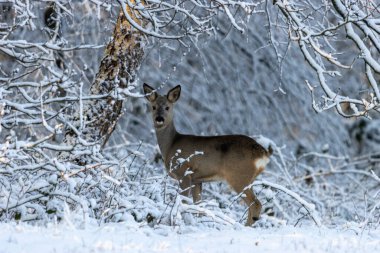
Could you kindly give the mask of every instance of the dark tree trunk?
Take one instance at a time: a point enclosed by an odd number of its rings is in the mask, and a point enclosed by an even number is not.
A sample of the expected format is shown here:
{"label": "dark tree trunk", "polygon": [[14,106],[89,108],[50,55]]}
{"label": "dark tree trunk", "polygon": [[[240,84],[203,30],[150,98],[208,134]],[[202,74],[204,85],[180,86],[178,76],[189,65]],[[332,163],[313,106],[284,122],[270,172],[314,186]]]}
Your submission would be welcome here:
{"label": "dark tree trunk", "polygon": [[[106,144],[116,125],[122,113],[123,101],[118,95],[118,89],[127,88],[129,84],[135,80],[137,70],[140,66],[144,54],[143,43],[146,38],[144,34],[131,26],[121,10],[113,34],[113,38],[107,46],[95,80],[91,87],[90,92],[91,95],[109,95],[108,99],[103,99],[93,100],[84,105],[82,117],[78,111],[74,123],[77,128],[80,126],[80,118],[83,119],[84,125],[81,134],[81,138],[87,142],[96,143],[102,147]],[[65,134],[65,143],[75,146],[77,144],[77,134],[72,130],[69,129]],[[130,13],[131,10],[126,10]],[[135,14],[130,15],[135,17]]]}

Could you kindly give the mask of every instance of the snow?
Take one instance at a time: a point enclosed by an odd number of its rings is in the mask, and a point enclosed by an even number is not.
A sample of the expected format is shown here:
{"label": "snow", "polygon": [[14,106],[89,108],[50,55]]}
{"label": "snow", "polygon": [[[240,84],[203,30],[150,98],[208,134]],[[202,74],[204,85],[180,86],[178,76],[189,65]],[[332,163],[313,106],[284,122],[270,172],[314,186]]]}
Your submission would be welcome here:
{"label": "snow", "polygon": [[67,224],[49,224],[45,226],[33,226],[28,224],[4,223],[0,224],[0,253],[47,252],[61,253],[66,252],[74,253],[99,252],[197,252],[235,252],[283,252],[315,252],[380,252],[380,230],[358,230],[354,224],[348,224],[335,228],[319,228],[315,226],[304,226],[300,227],[286,226],[271,228],[249,228],[241,226],[221,230],[188,226],[157,226],[152,228],[141,223],[129,222],[127,223],[110,223],[99,226],[92,224],[83,229],[79,229]]}
{"label": "snow", "polygon": [[[362,106],[352,107],[354,113],[361,109],[371,109],[379,97],[376,76],[371,69],[378,51],[365,40],[374,36],[348,31],[351,40],[339,40],[348,34],[329,1],[320,1],[316,9],[308,1],[289,1],[289,5],[266,5],[267,1],[253,2],[254,9],[249,24],[237,12],[235,24],[227,8],[227,16],[215,16],[215,36],[197,38],[185,47],[186,39],[180,41],[158,40],[144,46],[146,57],[133,82],[126,89],[116,88],[117,98],[125,100],[123,113],[105,149],[93,142],[85,126],[92,123],[93,113],[85,117],[79,113],[89,103],[106,99],[107,94],[91,95],[90,88],[103,58],[104,45],[111,35],[119,8],[117,4],[108,4],[101,1],[74,1],[68,6],[57,1],[29,1],[28,8],[21,8],[19,1],[14,1],[16,23],[1,43],[5,55],[0,57],[0,80],[5,83],[0,95],[0,253],[25,252],[326,252],[380,252],[380,194],[379,183],[380,117],[369,113],[374,120],[347,120],[337,116],[333,111],[315,114],[313,109],[320,110],[334,107],[334,102],[351,98]],[[275,151],[268,166],[251,186],[263,205],[261,218],[253,228],[242,227],[248,213],[239,193],[235,193],[224,183],[204,183],[201,203],[193,204],[191,200],[183,197],[177,181],[168,177],[160,157],[151,117],[140,91],[145,81],[163,92],[178,84],[182,85],[182,99],[176,103],[175,123],[181,133],[209,136],[228,134],[243,134],[252,136],[267,149],[270,145]],[[48,36],[44,21],[45,11],[50,2],[57,4],[67,14],[58,16],[61,21],[59,40]],[[206,13],[193,11],[193,26],[178,26],[179,15],[173,23],[178,29],[165,28],[170,37],[185,30],[209,32]],[[375,11],[367,17],[355,4],[346,9],[364,20],[350,20],[364,31],[371,31],[380,13]],[[287,39],[303,30],[310,34],[319,32],[321,36],[307,37],[310,47],[301,48]],[[278,19],[279,7],[298,23],[288,29],[287,18]],[[72,129],[79,137],[63,143],[65,129]],[[365,43],[368,48],[363,58],[357,59],[357,49]],[[178,149],[178,166],[195,155],[202,155],[202,150],[182,159]],[[324,89],[338,93],[342,97],[327,98]],[[316,64],[317,72],[304,59],[304,50],[309,50],[306,58]],[[231,28],[231,24],[245,27],[245,35]],[[321,34],[323,29],[335,26],[336,33]],[[297,2],[305,3],[302,12],[294,12]],[[179,10],[174,1],[165,1],[164,8],[170,6]],[[78,166],[78,158],[83,158],[88,166]],[[238,6],[248,7],[239,0],[230,10]],[[351,69],[343,70],[349,62],[355,62]],[[371,85],[368,90],[363,88],[366,79]],[[53,60],[64,61],[66,66],[62,66]],[[166,14],[155,17],[165,20]],[[338,70],[343,75],[334,77]],[[163,29],[156,32],[164,36]],[[79,115],[79,125],[75,119]]]}

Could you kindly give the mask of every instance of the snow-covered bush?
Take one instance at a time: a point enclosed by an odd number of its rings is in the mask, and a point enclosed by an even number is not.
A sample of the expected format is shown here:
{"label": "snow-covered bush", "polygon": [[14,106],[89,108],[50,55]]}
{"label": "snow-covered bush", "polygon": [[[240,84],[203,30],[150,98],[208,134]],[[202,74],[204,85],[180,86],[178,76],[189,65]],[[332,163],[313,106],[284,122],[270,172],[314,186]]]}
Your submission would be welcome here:
{"label": "snow-covered bush", "polygon": [[[129,86],[135,98],[129,97],[125,99],[124,113],[104,150],[80,136],[73,147],[64,142],[64,129],[73,128],[86,132],[85,124],[76,125],[75,113],[81,110],[88,101],[107,99],[108,94],[101,96],[91,96],[88,90],[96,75],[101,57],[117,16],[119,5],[114,1],[55,1],[59,7],[59,13],[50,10],[57,8],[42,1],[8,1],[15,8],[1,27],[0,36],[0,220],[46,221],[64,218],[69,210],[76,213],[79,220],[95,219],[100,223],[134,220],[151,224],[161,223],[175,225],[186,224],[216,226],[231,225],[244,219],[245,207],[240,202],[240,198],[222,183],[212,183],[205,185],[203,202],[199,205],[182,204],[177,184],[164,173],[144,98],[138,98],[141,83],[146,82],[163,90],[180,82],[184,90],[176,109],[176,124],[181,132],[208,135],[238,133],[253,136],[276,147],[269,166],[252,186],[263,203],[263,219],[257,224],[265,226],[284,222],[299,224],[304,221],[327,224],[350,221],[360,222],[363,226],[379,224],[380,191],[379,168],[380,159],[379,120],[359,119],[344,119],[331,110],[316,114],[312,107],[309,88],[303,81],[319,82],[298,48],[291,43],[280,22],[274,23],[276,17],[284,21],[277,8],[262,1],[248,21],[245,13],[237,12],[235,19],[238,23],[231,23],[233,16],[219,15],[212,36],[189,40],[189,44],[155,38],[146,47],[146,55],[136,81]],[[334,89],[345,79],[344,89],[351,95],[357,93],[362,76],[360,71],[349,71],[340,79],[328,79]],[[236,30],[236,26],[245,28],[244,34]],[[316,89],[314,94],[323,95],[323,91]],[[283,11],[289,11],[286,6],[280,6]],[[322,107],[334,101],[330,99]]]}

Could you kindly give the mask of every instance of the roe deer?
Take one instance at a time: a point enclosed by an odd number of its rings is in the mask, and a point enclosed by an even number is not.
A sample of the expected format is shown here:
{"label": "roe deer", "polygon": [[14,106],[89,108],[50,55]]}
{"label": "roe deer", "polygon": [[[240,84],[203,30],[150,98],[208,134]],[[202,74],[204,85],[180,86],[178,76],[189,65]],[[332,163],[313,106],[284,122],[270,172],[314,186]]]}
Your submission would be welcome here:
{"label": "roe deer", "polygon": [[259,217],[261,210],[261,204],[252,190],[248,187],[263,170],[269,161],[269,158],[273,151],[271,147],[266,150],[252,138],[242,135],[204,136],[185,135],[177,132],[173,122],[173,108],[174,104],[180,97],[181,88],[179,85],[169,91],[166,96],[159,95],[153,88],[144,83],[143,87],[145,95],[151,106],[154,125],[158,143],[168,174],[179,181],[182,195],[188,196],[192,193],[194,203],[200,202],[201,198],[202,183],[211,181],[224,180],[238,193],[242,193],[242,197],[248,207],[248,218],[245,226],[252,225]]}

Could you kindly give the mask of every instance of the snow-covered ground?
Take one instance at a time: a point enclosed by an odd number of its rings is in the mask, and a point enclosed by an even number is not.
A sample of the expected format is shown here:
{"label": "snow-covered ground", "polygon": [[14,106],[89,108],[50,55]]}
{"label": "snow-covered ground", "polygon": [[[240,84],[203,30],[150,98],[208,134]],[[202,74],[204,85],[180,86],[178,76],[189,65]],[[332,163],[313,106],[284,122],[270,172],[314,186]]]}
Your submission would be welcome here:
{"label": "snow-covered ground", "polygon": [[287,226],[272,228],[247,228],[239,225],[234,228],[229,228],[221,230],[210,228],[203,229],[188,226],[178,227],[158,226],[154,228],[136,223],[116,223],[99,226],[88,225],[83,229],[78,229],[66,224],[41,226],[34,226],[26,224],[4,223],[0,225],[0,253],[10,253],[35,252],[42,253],[47,252],[64,253],[109,252],[209,252],[253,252],[257,253],[262,252],[335,252],[371,252],[369,253],[380,252],[380,230],[360,230],[354,225],[347,225],[334,228],[319,228],[315,226],[303,226],[299,227]]}

